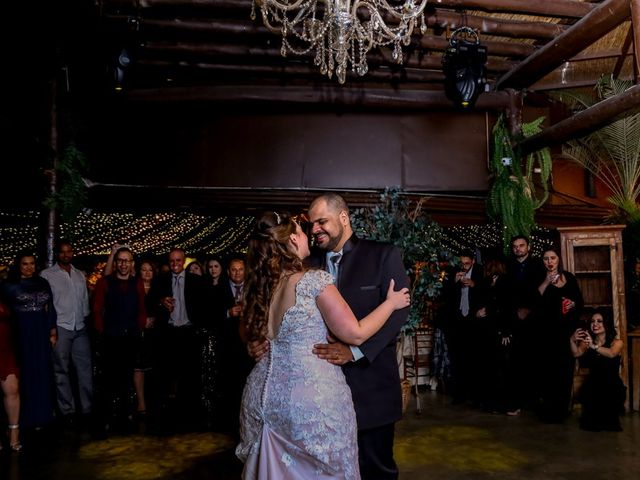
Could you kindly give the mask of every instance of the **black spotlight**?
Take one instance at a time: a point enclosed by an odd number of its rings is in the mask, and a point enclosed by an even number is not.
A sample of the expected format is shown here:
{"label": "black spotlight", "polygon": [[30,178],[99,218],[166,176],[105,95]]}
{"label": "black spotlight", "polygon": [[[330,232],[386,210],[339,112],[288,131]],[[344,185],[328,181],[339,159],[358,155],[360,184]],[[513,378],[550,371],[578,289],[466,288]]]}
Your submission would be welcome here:
{"label": "black spotlight", "polygon": [[480,44],[477,32],[469,27],[462,27],[455,30],[452,35],[447,49],[442,60],[445,77],[445,92],[447,96],[459,109],[471,109],[480,93],[485,90],[486,80],[486,71],[485,66],[487,59],[487,48]]}
{"label": "black spotlight", "polygon": [[125,78],[125,70],[130,66],[132,61],[129,52],[126,48],[123,48],[119,54],[115,63],[114,73],[115,89],[117,91],[123,90]]}

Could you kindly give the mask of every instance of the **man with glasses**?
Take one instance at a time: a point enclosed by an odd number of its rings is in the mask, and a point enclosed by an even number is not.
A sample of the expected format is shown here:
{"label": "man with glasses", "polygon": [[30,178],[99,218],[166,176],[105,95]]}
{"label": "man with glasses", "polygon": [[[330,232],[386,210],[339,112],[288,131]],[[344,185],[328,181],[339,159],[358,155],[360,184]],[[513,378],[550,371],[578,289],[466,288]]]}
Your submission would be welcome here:
{"label": "man with glasses", "polygon": [[102,339],[102,370],[104,381],[104,399],[109,425],[112,421],[116,428],[126,426],[129,415],[129,394],[133,386],[133,379],[136,357],[139,348],[140,334],[146,324],[145,295],[143,284],[133,276],[134,261],[132,251],[126,247],[120,247],[115,254],[115,272],[99,280],[94,291],[93,306],[95,326]]}

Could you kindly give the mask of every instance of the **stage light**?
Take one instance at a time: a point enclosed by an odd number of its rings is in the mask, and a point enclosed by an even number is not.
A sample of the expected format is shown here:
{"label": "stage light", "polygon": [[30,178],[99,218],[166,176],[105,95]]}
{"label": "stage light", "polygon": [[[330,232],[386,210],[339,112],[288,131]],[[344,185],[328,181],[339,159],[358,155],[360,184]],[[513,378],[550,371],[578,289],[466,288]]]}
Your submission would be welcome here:
{"label": "stage light", "polygon": [[125,70],[131,65],[132,61],[129,52],[126,48],[123,48],[118,56],[114,70],[114,75],[115,87],[114,87],[116,91],[122,91],[124,87],[125,77]]}
{"label": "stage light", "polygon": [[485,66],[487,59],[487,48],[480,44],[477,32],[469,27],[462,27],[455,30],[450,39],[449,46],[445,52],[442,60],[445,77],[445,93],[455,106],[464,110],[472,108],[481,92],[485,90],[486,80],[486,71]]}

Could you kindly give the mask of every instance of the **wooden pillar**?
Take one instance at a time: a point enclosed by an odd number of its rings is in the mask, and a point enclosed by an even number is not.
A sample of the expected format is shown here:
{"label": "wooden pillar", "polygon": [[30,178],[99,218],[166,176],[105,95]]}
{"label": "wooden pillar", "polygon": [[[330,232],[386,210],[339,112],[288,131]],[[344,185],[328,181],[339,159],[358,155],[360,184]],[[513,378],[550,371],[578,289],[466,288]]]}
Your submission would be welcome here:
{"label": "wooden pillar", "polygon": [[[50,113],[49,118],[50,124],[49,147],[53,157],[49,172],[49,194],[53,196],[57,193],[58,144],[57,113],[57,81],[55,77],[51,80],[50,103]],[[45,242],[46,248],[46,263],[47,267],[53,265],[54,261],[54,245],[57,226],[57,212],[55,208],[48,208],[47,217]]]}
{"label": "wooden pillar", "polygon": [[638,50],[640,47],[640,0],[630,0],[631,10],[631,15],[633,35],[634,57],[634,75],[635,83],[638,83],[638,78],[640,70],[640,60],[638,56]]}
{"label": "wooden pillar", "polygon": [[523,92],[513,89],[506,89],[509,96],[509,106],[507,110],[507,116],[509,131],[513,137],[517,137],[521,134],[522,124],[523,96]]}

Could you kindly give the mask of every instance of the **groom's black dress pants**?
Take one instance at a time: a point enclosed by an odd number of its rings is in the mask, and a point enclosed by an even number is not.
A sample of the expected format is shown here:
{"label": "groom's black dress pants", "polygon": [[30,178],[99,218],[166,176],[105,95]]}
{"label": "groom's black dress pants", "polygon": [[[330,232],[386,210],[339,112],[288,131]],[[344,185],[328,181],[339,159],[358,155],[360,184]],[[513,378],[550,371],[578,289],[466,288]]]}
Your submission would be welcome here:
{"label": "groom's black dress pants", "polygon": [[393,448],[395,428],[395,423],[365,430],[358,430],[358,440],[360,471],[362,480],[396,480],[398,477],[398,469],[393,457]]}

